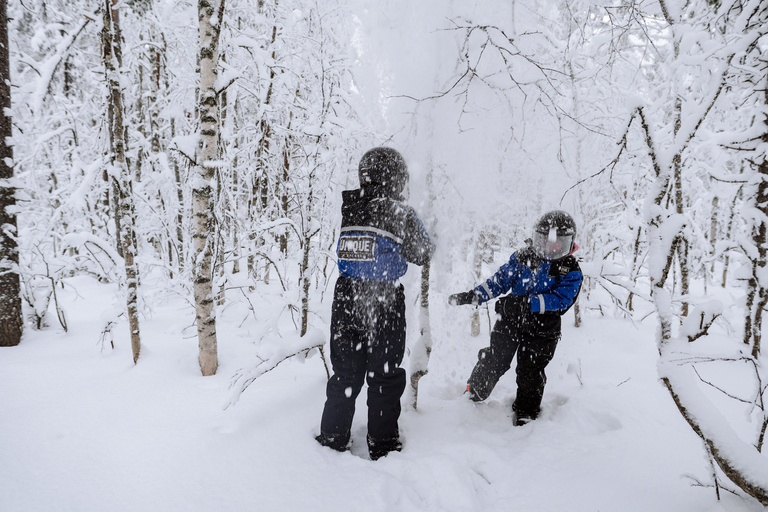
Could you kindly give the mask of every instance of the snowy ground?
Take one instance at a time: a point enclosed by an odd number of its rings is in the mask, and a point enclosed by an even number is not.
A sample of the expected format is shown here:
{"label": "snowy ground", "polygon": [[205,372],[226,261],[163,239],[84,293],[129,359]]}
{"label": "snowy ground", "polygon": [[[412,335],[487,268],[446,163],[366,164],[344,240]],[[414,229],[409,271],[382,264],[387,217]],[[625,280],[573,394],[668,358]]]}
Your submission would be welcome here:
{"label": "snowy ground", "polygon": [[[223,409],[232,397],[230,385],[236,371],[253,365],[256,343],[274,311],[250,321],[242,304],[223,310],[219,323],[220,370],[215,377],[200,378],[191,309],[179,298],[158,302],[142,324],[143,349],[139,365],[132,364],[124,322],[119,325],[114,350],[98,341],[103,324],[102,310],[112,303],[114,289],[77,277],[60,297],[69,315],[69,333],[52,326],[42,331],[27,330],[21,346],[0,349],[0,512],[273,511],[550,511],[691,512],[764,510],[754,502],[726,493],[719,503],[712,488],[694,485],[711,483],[709,464],[699,441],[680,416],[656,377],[653,317],[639,325],[590,315],[578,330],[566,323],[564,338],[551,365],[542,418],[532,424],[515,428],[510,423],[510,406],[515,394],[514,374],[505,375],[487,403],[473,405],[461,395],[478,350],[487,343],[487,331],[477,338],[469,336],[470,307],[448,308],[439,294],[432,298],[434,345],[429,374],[421,380],[418,412],[408,411],[400,418],[405,450],[372,463],[365,447],[365,389],[359,400],[351,452],[342,454],[320,447],[314,440],[323,406],[325,374],[320,357],[288,362],[253,382],[234,407]],[[330,304],[316,305],[321,317],[327,316]]]}

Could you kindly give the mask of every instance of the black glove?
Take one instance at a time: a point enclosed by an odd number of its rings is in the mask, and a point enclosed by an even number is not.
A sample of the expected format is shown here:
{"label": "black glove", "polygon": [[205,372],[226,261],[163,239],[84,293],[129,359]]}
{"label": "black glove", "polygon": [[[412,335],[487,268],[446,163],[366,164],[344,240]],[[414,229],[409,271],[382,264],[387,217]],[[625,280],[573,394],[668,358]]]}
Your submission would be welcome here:
{"label": "black glove", "polygon": [[479,304],[479,298],[473,289],[469,291],[455,294],[449,296],[449,305],[464,305],[468,304],[477,305]]}

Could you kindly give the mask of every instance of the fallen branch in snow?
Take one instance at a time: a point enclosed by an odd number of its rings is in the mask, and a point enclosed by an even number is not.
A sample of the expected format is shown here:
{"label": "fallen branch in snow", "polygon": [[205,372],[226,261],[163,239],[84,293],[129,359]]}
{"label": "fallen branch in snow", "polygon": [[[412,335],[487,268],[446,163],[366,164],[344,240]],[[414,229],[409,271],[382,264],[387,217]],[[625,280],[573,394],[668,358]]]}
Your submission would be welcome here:
{"label": "fallen branch in snow", "polygon": [[699,373],[698,369],[694,365],[693,369],[699,379],[702,383],[706,384],[723,394],[732,399],[746,404],[753,405],[753,402],[739,397],[732,394],[723,389],[712,382],[705,379]]}
{"label": "fallen branch in snow", "polygon": [[712,467],[714,484],[708,484],[703,482],[693,475],[687,474],[681,476],[691,481],[691,486],[705,488],[715,488],[718,499],[720,501],[720,490],[722,490],[732,494],[735,496],[740,496],[736,489],[730,488],[724,485],[717,476],[715,472],[715,462],[712,458],[710,453],[708,458]]}
{"label": "fallen branch in snow", "polygon": [[256,358],[259,362],[248,370],[238,370],[233,378],[230,389],[235,388],[229,402],[224,406],[225,410],[231,406],[235,405],[244,391],[257,379],[275,368],[283,362],[301,354],[307,355],[311,350],[323,348],[325,341],[325,337],[322,331],[314,328],[307,331],[306,336],[298,336],[294,339],[282,339],[273,343],[266,344],[259,348]]}
{"label": "fallen branch in snow", "polygon": [[[768,429],[768,412],[764,398],[768,389],[768,384],[764,385],[761,377],[759,364],[754,358],[749,356],[733,357],[725,355],[720,357],[714,356],[693,356],[675,359],[669,358],[667,362],[676,364],[679,366],[690,365],[701,382],[709,386],[730,398],[739,402],[746,404],[763,411],[763,422],[758,434],[758,438],[754,446],[758,452],[762,452],[766,429]],[[723,389],[712,382],[703,378],[694,364],[701,363],[710,363],[712,362],[743,362],[750,363],[754,370],[756,382],[756,391],[754,400],[750,400],[739,397]]]}

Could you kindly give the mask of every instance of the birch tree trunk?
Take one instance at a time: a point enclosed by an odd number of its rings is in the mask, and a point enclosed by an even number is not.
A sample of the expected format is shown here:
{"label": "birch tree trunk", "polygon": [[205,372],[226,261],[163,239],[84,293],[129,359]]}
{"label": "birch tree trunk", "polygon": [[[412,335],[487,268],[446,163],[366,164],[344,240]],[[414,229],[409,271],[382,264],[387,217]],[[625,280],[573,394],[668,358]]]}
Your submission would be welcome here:
{"label": "birch tree trunk", "polygon": [[429,284],[430,264],[428,263],[421,268],[421,296],[419,312],[420,336],[415,345],[411,353],[410,383],[411,387],[411,404],[414,410],[417,410],[418,396],[418,388],[420,379],[428,373],[428,364],[432,349],[432,344],[431,327],[429,313]]}
{"label": "birch tree trunk", "polygon": [[[429,311],[430,274],[430,263],[428,262],[421,269],[420,303],[419,314],[419,328],[420,336],[413,348],[410,355],[411,361],[410,368],[411,402],[413,409],[417,410],[418,396],[418,388],[420,379],[428,373],[428,366],[433,344],[433,340],[431,332],[431,321]],[[428,193],[427,211],[425,212],[429,221],[430,228],[434,229],[436,221],[433,214],[436,200],[433,184],[433,175],[434,165],[431,153],[428,161],[429,169],[426,182]]]}
{"label": "birch tree trunk", "polygon": [[13,161],[13,149],[10,143],[12,135],[12,119],[10,115],[11,102],[9,52],[7,8],[6,0],[0,0],[0,227],[0,301],[0,346],[15,346],[20,343],[23,325],[20,290],[19,257],[16,238],[17,230],[17,220],[15,210],[15,188],[11,182],[14,176]]}
{"label": "birch tree trunk", "polygon": [[[752,339],[752,350],[751,354],[756,360],[759,356],[761,351],[762,323],[763,312],[768,302],[768,285],[765,281],[765,270],[768,265],[768,229],[767,225],[768,219],[768,156],[765,151],[762,151],[756,163],[757,171],[759,178],[755,200],[754,208],[761,213],[761,219],[759,224],[753,232],[753,242],[757,250],[757,257],[753,264],[753,273],[749,281],[750,285],[754,285],[754,289],[750,288],[749,292],[757,295],[757,305],[754,309],[753,323],[751,327]],[[763,105],[766,109],[763,114],[762,133],[760,140],[763,146],[768,147],[768,78],[764,78],[762,82],[763,96],[764,100]]]}
{"label": "birch tree trunk", "polygon": [[[484,257],[485,245],[485,238],[483,232],[480,232],[476,241],[473,258],[473,266],[475,277],[478,283],[482,278],[482,265]],[[479,311],[476,307],[472,314],[471,321],[471,336],[475,337],[479,336],[481,332],[480,315]]]}
{"label": "birch tree trunk", "polygon": [[136,243],[132,184],[133,177],[126,160],[126,137],[123,116],[123,97],[120,84],[121,50],[121,43],[119,25],[119,11],[114,8],[119,0],[105,0],[103,19],[103,42],[104,60],[108,91],[108,116],[109,122],[111,176],[115,193],[116,224],[120,227],[117,233],[123,253],[126,278],[126,299],[132,351],[134,363],[138,361],[141,347],[138,314],[138,268],[135,261],[137,252]]}
{"label": "birch tree trunk", "polygon": [[199,139],[195,165],[193,171],[192,229],[193,233],[192,254],[194,290],[199,347],[199,362],[202,374],[206,376],[215,375],[218,366],[216,324],[212,286],[212,247],[215,242],[215,226],[213,212],[215,173],[215,165],[219,152],[218,144],[219,112],[218,95],[216,84],[219,53],[219,39],[225,0],[198,0],[199,28],[200,92],[198,107],[199,115]]}

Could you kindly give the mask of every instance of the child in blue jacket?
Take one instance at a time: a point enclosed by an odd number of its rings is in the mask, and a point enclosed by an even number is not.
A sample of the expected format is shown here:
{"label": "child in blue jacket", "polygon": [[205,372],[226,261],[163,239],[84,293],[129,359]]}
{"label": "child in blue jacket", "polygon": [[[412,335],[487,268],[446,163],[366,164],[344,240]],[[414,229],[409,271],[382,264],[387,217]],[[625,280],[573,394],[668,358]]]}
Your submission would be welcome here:
{"label": "child in blue jacket", "polygon": [[339,276],[335,286],[331,318],[331,361],[334,373],[327,383],[325,404],[321,420],[321,432],[316,438],[320,444],[338,451],[345,451],[349,445],[356,399],[366,381],[368,385],[368,429],[367,442],[371,459],[376,460],[402,448],[398,423],[401,410],[400,400],[406,386],[406,371],[400,367],[406,349],[406,309],[404,289],[399,279],[407,272],[408,262],[422,266],[429,262],[435,246],[413,208],[403,202],[402,193],[408,181],[407,165],[401,154],[392,148],[378,147],[364,153],[359,165],[360,189],[343,191],[341,230],[337,248]]}
{"label": "child in blue jacket", "polygon": [[574,242],[576,226],[571,216],[564,211],[551,211],[542,216],[535,225],[532,239],[527,247],[512,254],[509,260],[493,276],[472,290],[449,296],[449,302],[454,305],[472,304],[477,305],[501,296],[494,306],[499,316],[491,332],[490,346],[480,350],[477,363],[468,381],[467,390],[472,401],[483,401],[489,396],[501,376],[510,369],[513,358],[517,353],[517,395],[512,407],[514,412],[513,424],[520,426],[538,417],[546,381],[545,368],[553,357],[561,334],[561,317],[574,303],[580,290],[583,276],[577,261],[572,255],[578,247]]}

